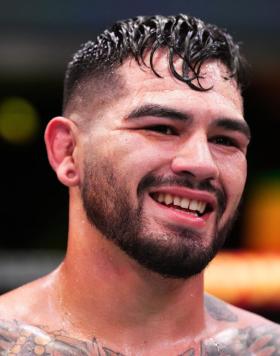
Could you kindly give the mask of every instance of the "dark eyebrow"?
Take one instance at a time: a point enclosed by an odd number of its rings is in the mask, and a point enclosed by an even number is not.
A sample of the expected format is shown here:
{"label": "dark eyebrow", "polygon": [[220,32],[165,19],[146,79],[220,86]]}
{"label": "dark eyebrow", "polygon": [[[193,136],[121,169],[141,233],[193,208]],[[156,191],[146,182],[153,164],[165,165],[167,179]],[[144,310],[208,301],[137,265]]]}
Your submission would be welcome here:
{"label": "dark eyebrow", "polygon": [[214,126],[223,128],[227,130],[236,131],[237,131],[245,135],[248,139],[249,141],[251,138],[251,132],[249,127],[246,121],[236,120],[237,119],[222,118],[224,119],[219,119],[215,120],[213,124]]}
{"label": "dark eyebrow", "polygon": [[165,118],[173,119],[177,120],[184,121],[190,120],[190,116],[186,114],[169,107],[159,105],[151,104],[148,104],[141,106],[132,111],[127,117],[126,120],[135,119],[146,116],[151,116]]}
{"label": "dark eyebrow", "polygon": [[[191,115],[181,112],[169,107],[155,104],[145,104],[137,108],[130,112],[126,118],[126,120],[131,120],[139,118],[146,116],[151,116],[164,118],[173,119],[181,121],[189,121],[192,119]],[[245,135],[250,141],[251,137],[251,133],[248,124],[244,121],[234,119],[226,118],[222,118],[214,121],[212,125],[219,127],[229,130],[234,131],[238,131]]]}

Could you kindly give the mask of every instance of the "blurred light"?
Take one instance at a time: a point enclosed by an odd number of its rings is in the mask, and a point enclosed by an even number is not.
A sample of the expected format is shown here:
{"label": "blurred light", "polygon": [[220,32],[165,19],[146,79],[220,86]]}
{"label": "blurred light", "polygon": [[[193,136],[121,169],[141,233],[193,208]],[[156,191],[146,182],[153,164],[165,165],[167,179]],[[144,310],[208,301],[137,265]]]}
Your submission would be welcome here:
{"label": "blurred light", "polygon": [[280,251],[280,175],[273,177],[273,176],[266,179],[256,185],[250,200],[250,205],[248,206],[245,218],[245,245],[251,249],[263,251]]}
{"label": "blurred light", "polygon": [[39,128],[39,122],[37,113],[31,103],[26,100],[22,98],[16,97],[11,97],[3,100],[0,104],[0,137],[9,142],[15,144],[19,144],[29,142],[35,138]]}
{"label": "blurred light", "polygon": [[227,252],[223,251],[218,254],[206,270],[205,277],[205,285],[206,291],[228,302],[245,308],[249,307],[275,309],[280,310],[280,255],[276,253],[246,252],[246,250],[237,252]]}

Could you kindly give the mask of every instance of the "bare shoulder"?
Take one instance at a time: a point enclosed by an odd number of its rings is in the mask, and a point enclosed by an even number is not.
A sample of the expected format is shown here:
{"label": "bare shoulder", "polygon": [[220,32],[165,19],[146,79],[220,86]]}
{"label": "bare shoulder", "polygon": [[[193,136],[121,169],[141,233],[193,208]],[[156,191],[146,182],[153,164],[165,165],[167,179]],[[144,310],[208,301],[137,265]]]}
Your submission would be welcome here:
{"label": "bare shoulder", "polygon": [[55,308],[51,305],[51,294],[49,290],[50,281],[48,277],[44,277],[40,279],[25,285],[5,294],[0,297],[0,355],[17,355],[21,356],[30,355],[54,355],[58,356],[67,355],[97,355],[97,353],[89,353],[87,344],[83,341],[72,338],[63,330],[62,325]]}
{"label": "bare shoulder", "polygon": [[[122,353],[122,350],[114,350],[102,343],[94,337],[89,341],[78,340],[65,335],[63,331],[59,330],[55,332],[48,333],[42,328],[35,326],[25,324],[14,320],[10,321],[0,320],[0,355],[42,355],[69,356],[73,355],[96,356],[132,356],[132,354]],[[226,355],[237,356],[260,355],[271,356],[276,356],[280,355],[280,338],[279,329],[271,324],[260,324],[255,326],[239,327],[236,325],[231,328],[226,328],[211,337],[205,339],[200,342],[200,347],[188,347],[180,353],[173,356],[222,356]],[[169,351],[166,355],[172,355]]]}
{"label": "bare shoulder", "polygon": [[280,325],[272,322],[260,316],[231,305],[211,296],[205,295],[205,306],[207,315],[213,319],[218,327],[217,332],[212,336],[203,340],[202,345],[203,355],[222,355],[226,354],[235,355],[262,355],[273,356],[280,355]]}
{"label": "bare shoulder", "polygon": [[243,326],[253,324],[255,325],[260,324],[264,324],[273,325],[276,327],[280,328],[280,325],[276,324],[261,316],[248,311],[237,307],[223,301],[213,296],[206,294],[204,299],[205,309],[207,314],[214,320],[222,322],[237,324]]}
{"label": "bare shoulder", "polygon": [[49,280],[47,276],[24,285],[0,296],[0,319],[10,320],[14,319],[29,322],[30,317],[38,316],[39,317],[42,312],[46,313],[49,306],[49,301],[51,297],[51,290]]}
{"label": "bare shoulder", "polygon": [[[187,346],[180,354],[173,356],[218,356],[227,355],[238,356],[257,355],[276,356],[280,355],[280,326],[259,316],[235,307],[218,299],[207,295],[205,298],[205,311],[209,319],[212,319],[215,326],[209,334],[199,342],[200,346],[196,347]],[[109,347],[98,340],[93,336],[90,341],[80,340],[73,338],[60,328],[55,331],[50,331],[46,326],[36,322],[26,323],[16,318],[9,318],[6,320],[0,316],[0,355],[79,355],[130,356],[119,350],[113,350]],[[26,291],[24,286],[23,289],[13,292],[9,295],[2,297],[8,300],[13,299],[14,304],[21,303],[20,297],[29,295],[28,286]],[[6,305],[12,306],[6,302],[2,302],[2,306]],[[34,291],[33,285],[31,285],[31,291]],[[33,317],[34,319],[34,313],[32,309]]]}
{"label": "bare shoulder", "polygon": [[4,320],[0,320],[0,355],[19,355],[23,356],[28,355],[54,355],[58,356],[67,355],[97,355],[94,349],[94,346],[99,346],[92,341],[91,350],[86,342],[78,340],[65,336],[63,332],[59,330],[55,332],[49,333],[39,327],[22,323],[15,320],[8,321]]}
{"label": "bare shoulder", "polygon": [[28,355],[63,356],[129,356],[117,351],[111,349],[111,348],[104,345],[94,337],[89,341],[79,340],[66,335],[64,331],[60,329],[52,332],[48,332],[41,327],[26,324],[15,320],[10,321],[0,320],[0,355],[13,355],[24,356]]}

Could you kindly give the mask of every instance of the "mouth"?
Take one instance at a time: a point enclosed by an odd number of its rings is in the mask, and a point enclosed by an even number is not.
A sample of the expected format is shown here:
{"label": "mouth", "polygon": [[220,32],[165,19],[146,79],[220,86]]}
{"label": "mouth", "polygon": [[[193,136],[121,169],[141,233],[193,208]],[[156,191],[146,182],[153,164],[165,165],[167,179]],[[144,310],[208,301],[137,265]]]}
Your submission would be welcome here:
{"label": "mouth", "polygon": [[174,209],[186,214],[191,215],[198,218],[205,217],[214,210],[213,204],[203,199],[195,199],[169,193],[161,192],[151,192],[149,195],[153,200],[162,205],[169,208]]}

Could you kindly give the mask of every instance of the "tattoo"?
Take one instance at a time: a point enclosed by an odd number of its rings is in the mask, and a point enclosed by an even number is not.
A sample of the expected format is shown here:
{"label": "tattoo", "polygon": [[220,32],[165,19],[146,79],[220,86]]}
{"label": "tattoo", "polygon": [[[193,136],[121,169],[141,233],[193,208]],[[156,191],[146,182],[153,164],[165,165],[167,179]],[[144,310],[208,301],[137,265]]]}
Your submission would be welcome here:
{"label": "tattoo", "polygon": [[272,326],[262,326],[255,327],[249,327],[242,329],[228,329],[220,333],[213,338],[206,340],[203,342],[201,355],[213,356],[216,355],[234,355],[243,356],[254,355],[275,356],[280,355],[280,337],[279,330]]}
{"label": "tattoo", "polygon": [[[110,348],[106,347],[95,338],[91,341],[81,341],[64,335],[60,332],[49,333],[37,327],[20,323],[16,321],[0,321],[0,356],[10,356],[14,355],[23,356],[31,355],[56,356],[125,356],[123,353],[115,351]],[[227,329],[217,334],[212,337],[201,341],[198,350],[193,347],[187,349],[177,356],[247,356],[251,355],[262,356],[280,356],[280,336],[279,327],[272,325],[263,325],[255,327],[239,328],[233,328]],[[132,355],[128,353],[126,356]]]}
{"label": "tattoo", "polygon": [[189,349],[185,351],[184,352],[179,354],[178,356],[195,356],[195,351],[192,347],[191,349]]}
{"label": "tattoo", "polygon": [[125,356],[121,353],[117,352],[105,347],[94,338],[91,343],[74,339],[67,336],[63,336],[61,332],[49,334],[43,330],[33,326],[18,323],[17,321],[10,322],[4,321],[0,321],[0,355],[14,355],[23,356],[32,355],[55,356],[87,356],[91,355],[102,356]]}
{"label": "tattoo", "polygon": [[92,344],[93,342],[94,350],[95,354],[94,352],[92,355],[105,356],[125,356],[124,354],[117,352],[114,351],[106,347],[102,346],[101,347],[96,338],[94,338]]}
{"label": "tattoo", "polygon": [[232,312],[229,308],[226,303],[211,296],[207,295],[206,295],[204,300],[207,311],[212,318],[218,321],[236,322],[238,319],[237,315]]}

